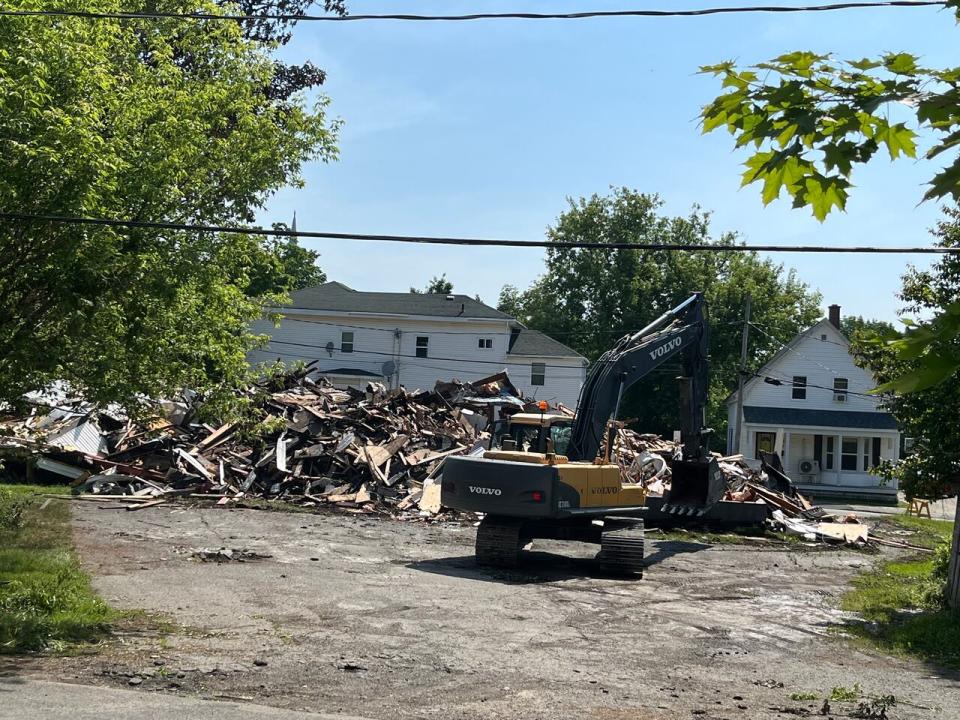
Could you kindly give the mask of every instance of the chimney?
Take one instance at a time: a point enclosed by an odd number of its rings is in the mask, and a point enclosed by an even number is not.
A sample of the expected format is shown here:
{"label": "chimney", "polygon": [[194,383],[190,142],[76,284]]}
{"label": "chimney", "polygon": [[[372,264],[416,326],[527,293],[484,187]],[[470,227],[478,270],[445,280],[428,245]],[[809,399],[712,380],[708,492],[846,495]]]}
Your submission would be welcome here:
{"label": "chimney", "polygon": [[833,304],[829,306],[829,321],[836,329],[840,330],[840,312],[841,308],[838,304]]}

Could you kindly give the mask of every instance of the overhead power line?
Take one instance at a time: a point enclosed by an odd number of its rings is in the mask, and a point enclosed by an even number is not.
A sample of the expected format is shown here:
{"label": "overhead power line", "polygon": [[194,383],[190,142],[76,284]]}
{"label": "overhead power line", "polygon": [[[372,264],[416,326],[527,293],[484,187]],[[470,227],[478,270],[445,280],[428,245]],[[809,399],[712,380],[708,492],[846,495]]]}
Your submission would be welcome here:
{"label": "overhead power line", "polygon": [[510,240],[456,237],[373,234],[294,230],[288,229],[278,230],[246,226],[226,226],[63,216],[19,213],[0,213],[0,220],[125,228],[199,232],[229,233],[266,236],[444,245],[527,248],[675,251],[692,252],[757,252],[836,253],[876,254],[919,254],[960,255],[960,247],[907,246],[893,247],[863,246],[754,245],[689,244],[530,240]]}
{"label": "overhead power line", "polygon": [[0,16],[76,17],[94,19],[163,19],[223,21],[279,20],[284,21],[346,22],[387,20],[398,21],[470,21],[512,19],[521,20],[576,20],[596,18],[617,18],[628,17],[651,18],[696,17],[730,14],[755,13],[804,13],[876,8],[912,8],[930,6],[946,6],[944,0],[887,0],[871,2],[847,2],[813,5],[783,6],[772,5],[758,6],[739,6],[676,10],[635,9],[613,10],[596,10],[576,12],[492,12],[438,15],[397,13],[344,15],[254,14],[175,13],[158,11],[142,12],[81,11],[77,10],[0,10]]}

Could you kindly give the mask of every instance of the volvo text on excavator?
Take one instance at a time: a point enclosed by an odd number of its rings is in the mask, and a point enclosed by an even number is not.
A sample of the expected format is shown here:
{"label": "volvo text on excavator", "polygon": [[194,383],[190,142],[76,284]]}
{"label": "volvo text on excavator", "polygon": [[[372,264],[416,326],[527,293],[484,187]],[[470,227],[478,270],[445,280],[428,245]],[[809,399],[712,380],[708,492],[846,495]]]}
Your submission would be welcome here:
{"label": "volvo text on excavator", "polygon": [[[512,567],[518,563],[523,546],[537,538],[575,540],[600,544],[597,559],[606,571],[640,576],[643,566],[643,520],[645,492],[641,485],[622,482],[619,466],[611,460],[614,424],[624,392],[636,382],[671,359],[681,359],[680,394],[680,452],[671,461],[671,488],[665,497],[661,511],[691,516],[699,515],[722,498],[725,486],[717,463],[708,450],[709,430],[703,427],[709,380],[707,355],[709,332],[705,301],[699,292],[640,330],[619,340],[591,369],[583,387],[572,423],[556,420],[526,423],[538,426],[538,436],[531,435],[517,421],[510,436],[480,457],[449,457],[444,464],[441,485],[442,504],[448,508],[485,513],[476,537],[476,557],[479,564]],[[524,443],[524,431],[532,440]]]}

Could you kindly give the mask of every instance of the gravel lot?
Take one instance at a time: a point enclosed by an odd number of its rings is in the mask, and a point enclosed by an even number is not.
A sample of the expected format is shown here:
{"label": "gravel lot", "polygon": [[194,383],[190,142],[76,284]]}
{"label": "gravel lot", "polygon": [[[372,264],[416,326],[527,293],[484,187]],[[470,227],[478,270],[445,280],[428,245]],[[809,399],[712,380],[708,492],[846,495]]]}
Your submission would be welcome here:
{"label": "gravel lot", "polygon": [[[650,542],[648,570],[641,581],[625,581],[597,575],[590,546],[539,542],[520,571],[479,570],[472,559],[473,527],[419,525],[366,517],[161,506],[132,513],[78,502],[74,509],[76,542],[98,590],[116,607],[160,612],[177,626],[171,633],[133,632],[119,636],[96,655],[20,662],[14,671],[31,677],[254,702],[292,709],[349,713],[374,718],[591,718],[635,720],[678,718],[777,718],[818,712],[822,701],[793,701],[788,695],[860,684],[866,694],[898,696],[890,718],[960,717],[960,689],[956,675],[856,648],[830,628],[851,620],[835,606],[849,579],[877,558],[857,551],[809,550],[763,545],[707,545],[694,540]],[[271,556],[243,562],[202,562],[192,553],[222,546]],[[842,717],[854,707],[834,704],[831,716]]]}

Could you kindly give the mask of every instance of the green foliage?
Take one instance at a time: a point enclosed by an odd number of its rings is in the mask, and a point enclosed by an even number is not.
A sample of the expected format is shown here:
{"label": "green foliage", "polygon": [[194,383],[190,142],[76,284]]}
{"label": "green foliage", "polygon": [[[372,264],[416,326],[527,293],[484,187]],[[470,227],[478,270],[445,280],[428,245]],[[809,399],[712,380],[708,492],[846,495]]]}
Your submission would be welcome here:
{"label": "green foliage", "polygon": [[819,697],[817,693],[811,692],[794,692],[789,695],[789,699],[794,701],[798,701],[817,700]]}
{"label": "green foliage", "polygon": [[[946,492],[955,493],[947,484],[960,481],[960,435],[954,430],[960,423],[960,377],[955,373],[960,361],[960,317],[951,310],[960,294],[960,256],[945,256],[925,270],[910,268],[904,276],[900,297],[904,304],[903,313],[928,313],[944,307],[949,308],[930,324],[923,325],[907,320],[905,333],[881,329],[871,335],[862,334],[853,337],[851,347],[858,364],[869,369],[880,384],[878,390],[886,392],[885,404],[897,418],[906,437],[915,438],[915,450],[897,465],[882,468],[888,477],[897,477],[904,492],[910,497],[935,498]],[[946,216],[933,231],[941,247],[960,247],[960,209],[946,209]],[[954,318],[953,325],[946,318]]]}
{"label": "green foliage", "polygon": [[[763,203],[768,205],[785,191],[796,207],[808,207],[821,222],[834,209],[845,210],[854,167],[871,161],[882,148],[892,160],[917,157],[917,140],[922,129],[935,138],[922,157],[946,163],[931,179],[923,200],[949,198],[960,201],[960,66],[937,69],[922,66],[917,55],[889,52],[878,58],[842,62],[830,55],[798,50],[741,70],[731,61],[701,68],[701,72],[719,77],[725,91],[701,110],[703,133],[725,128],[735,139],[736,148],[751,147],[742,184],[760,184]],[[880,390],[911,393],[930,388],[955,375],[960,368],[956,342],[960,332],[960,301],[955,298],[939,303],[932,321],[916,325],[892,346],[904,362],[919,360],[901,376],[891,376]],[[960,0],[950,0],[948,7],[960,8]]]}
{"label": "green foliage", "polygon": [[[232,263],[223,268],[242,289],[246,297],[263,298],[286,294],[291,291],[326,283],[327,276],[317,263],[320,253],[300,246],[295,238],[271,238],[236,234],[229,237]],[[275,231],[288,229],[282,224],[274,224]]]}
{"label": "green foliage", "polygon": [[423,290],[410,287],[410,293],[417,294],[450,294],[453,290],[453,283],[447,279],[445,273],[438,276],[434,276]]}
{"label": "green foliage", "polygon": [[23,514],[29,502],[26,498],[21,495],[17,495],[7,488],[0,487],[0,530],[16,530],[23,526]]}
{"label": "green foliage", "polygon": [[3,488],[4,496],[17,498],[25,505],[20,527],[0,529],[0,654],[17,653],[61,647],[64,643],[94,640],[106,633],[114,614],[92,591],[89,580],[70,549],[69,511],[66,503],[53,503],[41,511],[36,500],[29,500],[26,493],[32,487],[11,486]]}
{"label": "green foliage", "polygon": [[[7,211],[225,225],[250,222],[271,192],[299,180],[300,167],[308,159],[335,157],[335,125],[326,121],[324,97],[309,110],[300,96],[274,100],[268,90],[277,70],[265,47],[245,39],[237,23],[10,18],[0,25],[0,133],[4,162],[0,168],[0,208]],[[66,380],[92,400],[135,404],[142,395],[163,396],[188,385],[208,395],[220,393],[239,382],[246,372],[246,351],[257,342],[248,325],[290,280],[276,281],[275,258],[302,266],[292,247],[224,234],[74,226],[50,223],[4,224],[0,231],[0,401],[14,399],[55,379]],[[170,0],[161,9],[180,12],[215,11],[217,6],[195,0]],[[106,0],[97,9],[136,11],[149,6]],[[36,5],[20,0],[11,9]]]}
{"label": "green foliage", "polygon": [[853,702],[859,699],[862,694],[862,689],[859,684],[855,684],[852,688],[841,686],[837,686],[832,689],[829,696],[829,701],[840,702]]}
{"label": "green foliage", "polygon": [[[883,563],[858,577],[854,582],[853,588],[844,595],[841,605],[844,610],[858,613],[864,621],[847,623],[843,629],[885,650],[921,658],[935,664],[955,668],[960,666],[960,617],[944,607],[944,594],[949,558],[950,523],[926,520],[918,526],[938,533],[940,541],[934,554]],[[910,527],[906,521],[917,521],[921,518],[889,518],[890,521]],[[912,536],[910,542],[918,542]]]}
{"label": "green foliage", "polygon": [[[705,292],[713,331],[710,344],[711,381],[708,422],[716,431],[713,442],[718,449],[725,444],[726,414],[723,402],[736,385],[745,292],[753,294],[752,318],[770,335],[758,334],[750,345],[750,365],[757,368],[781,347],[770,336],[787,340],[819,317],[819,297],[781,266],[750,253],[686,253],[663,250],[653,251],[547,248],[546,272],[523,293],[509,286],[502,288],[498,307],[536,329],[559,338],[593,362],[621,336],[635,331],[699,290]],[[602,197],[597,195],[574,201],[547,232],[550,241],[571,241],[733,245],[738,241],[731,232],[712,239],[708,214],[695,207],[687,217],[668,217],[659,213],[662,203],[658,197],[622,188]],[[668,434],[677,427],[677,368],[665,367],[639,383],[625,398],[620,414],[622,418],[636,418],[635,428]]]}
{"label": "green foliage", "polygon": [[891,323],[884,321],[872,319],[866,319],[861,316],[844,315],[841,319],[841,331],[849,340],[868,337],[878,334],[886,336],[895,332],[895,328]]}
{"label": "green foliage", "polygon": [[[785,191],[799,208],[808,206],[821,221],[834,209],[844,210],[854,166],[869,162],[883,148],[892,161],[901,157],[916,158],[918,131],[922,128],[932,130],[936,140],[923,157],[933,159],[960,146],[960,67],[940,69],[922,67],[917,57],[907,53],[887,53],[880,58],[839,62],[832,55],[798,51],[740,70],[731,61],[701,68],[701,72],[720,77],[726,91],[701,110],[703,132],[724,128],[735,137],[736,148],[752,146],[742,184],[761,183],[763,204],[769,204]],[[960,198],[960,157],[932,178],[925,199]],[[891,122],[890,115],[906,118],[904,122]],[[915,128],[906,123],[913,119]]]}

